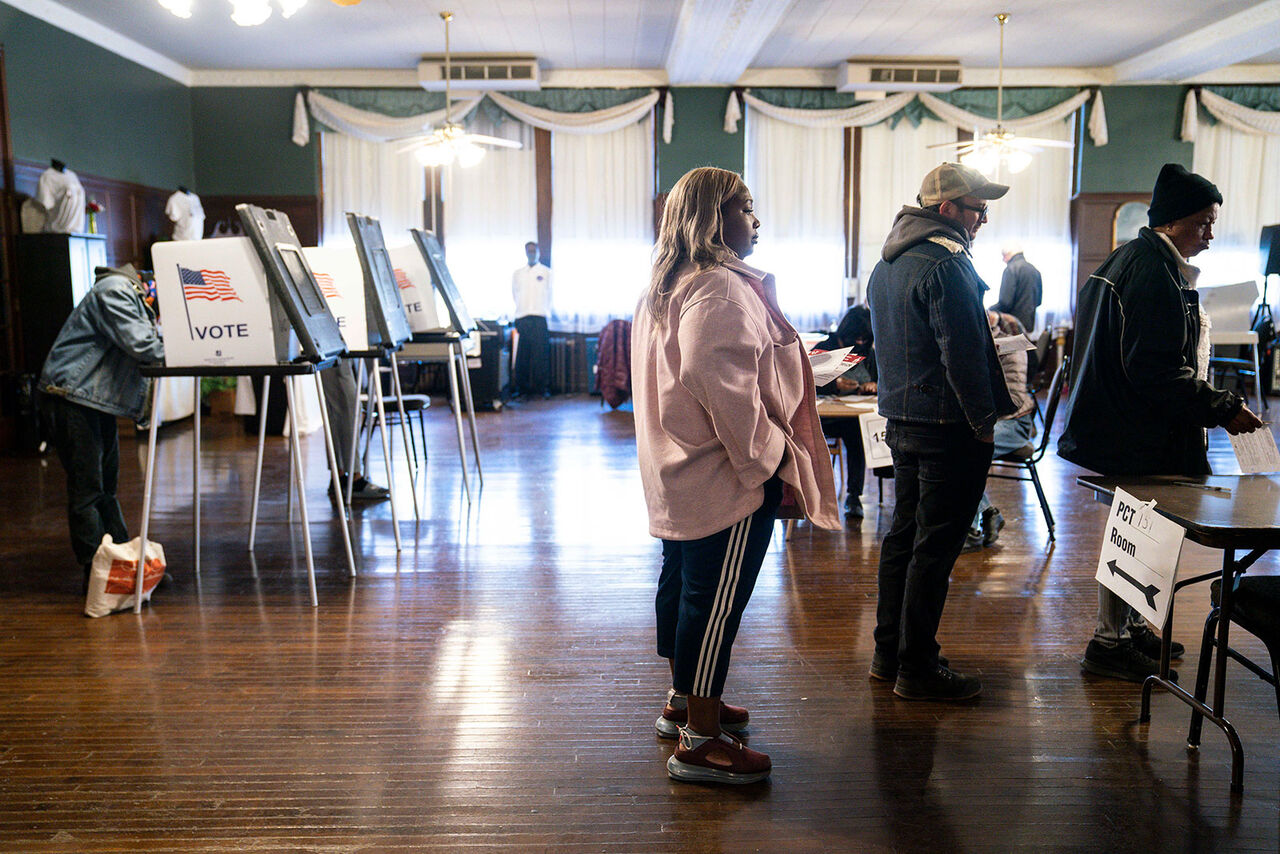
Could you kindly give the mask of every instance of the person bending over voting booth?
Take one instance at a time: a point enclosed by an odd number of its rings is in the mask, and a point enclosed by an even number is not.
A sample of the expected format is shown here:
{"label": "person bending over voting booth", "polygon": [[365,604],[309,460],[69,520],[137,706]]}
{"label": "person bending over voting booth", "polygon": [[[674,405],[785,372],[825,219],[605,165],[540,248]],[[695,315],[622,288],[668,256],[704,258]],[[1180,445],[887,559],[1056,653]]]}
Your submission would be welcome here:
{"label": "person bending over voting booth", "polygon": [[154,308],[147,302],[145,289],[131,265],[118,269],[97,267],[95,285],[73,310],[58,335],[45,362],[39,382],[41,419],[48,439],[56,450],[67,477],[68,518],[72,548],[87,585],[92,558],[106,533],[118,544],[130,539],[116,494],[119,468],[117,417],[144,420],[150,382],[139,373],[139,364],[160,362],[165,354]]}

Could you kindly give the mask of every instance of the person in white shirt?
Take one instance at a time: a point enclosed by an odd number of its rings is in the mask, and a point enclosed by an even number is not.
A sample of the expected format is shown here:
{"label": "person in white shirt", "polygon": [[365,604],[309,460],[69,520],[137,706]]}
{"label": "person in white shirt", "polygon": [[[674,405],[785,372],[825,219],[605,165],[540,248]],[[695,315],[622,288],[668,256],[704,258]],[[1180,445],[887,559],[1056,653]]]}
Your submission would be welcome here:
{"label": "person in white shirt", "polygon": [[46,216],[44,232],[68,234],[83,231],[85,224],[85,192],[76,174],[61,161],[54,159],[51,164],[39,177],[34,199],[44,210]]}
{"label": "person in white shirt", "polygon": [[515,306],[514,325],[517,337],[513,384],[515,396],[549,395],[549,345],[547,320],[552,311],[552,280],[550,268],[541,263],[538,244],[530,241],[524,245],[528,263],[513,272],[512,289]]}
{"label": "person in white shirt", "polygon": [[166,215],[174,224],[172,237],[174,241],[200,240],[203,236],[205,214],[199,197],[184,186],[179,185],[177,191],[168,198],[165,210]]}

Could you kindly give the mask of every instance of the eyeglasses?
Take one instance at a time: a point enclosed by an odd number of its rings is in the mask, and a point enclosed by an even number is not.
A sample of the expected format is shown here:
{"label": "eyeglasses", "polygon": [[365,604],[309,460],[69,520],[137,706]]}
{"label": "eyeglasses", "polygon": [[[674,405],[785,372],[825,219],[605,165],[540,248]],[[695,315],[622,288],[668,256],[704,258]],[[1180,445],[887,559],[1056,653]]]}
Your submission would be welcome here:
{"label": "eyeglasses", "polygon": [[979,218],[979,222],[984,222],[988,220],[988,213],[989,209],[987,205],[977,206],[971,206],[959,201],[952,201],[960,209],[977,213]]}

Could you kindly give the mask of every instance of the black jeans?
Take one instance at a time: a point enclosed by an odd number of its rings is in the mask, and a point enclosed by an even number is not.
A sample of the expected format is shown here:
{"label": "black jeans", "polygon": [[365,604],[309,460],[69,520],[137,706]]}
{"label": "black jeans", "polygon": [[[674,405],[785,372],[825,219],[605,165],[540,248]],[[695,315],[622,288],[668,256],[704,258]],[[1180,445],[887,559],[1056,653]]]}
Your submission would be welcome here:
{"label": "black jeans", "polygon": [[527,315],[516,319],[514,325],[519,337],[518,339],[513,383],[516,391],[525,394],[541,394],[549,391],[549,364],[550,358],[547,320],[544,316]]}
{"label": "black jeans", "polygon": [[62,397],[46,394],[41,397],[41,408],[48,435],[57,452],[67,477],[68,517],[72,549],[81,568],[89,565],[105,534],[110,534],[115,542],[127,542],[127,527],[116,496],[119,466],[118,432],[115,416],[71,402]]}
{"label": "black jeans", "polygon": [[994,446],[977,440],[967,424],[931,425],[889,420],[885,439],[892,453],[895,476],[895,507],[891,527],[882,544],[878,575],[879,593],[875,634],[876,652],[887,661],[898,661],[900,671],[910,675],[927,673],[936,667],[939,648],[935,638],[947,595],[950,575],[984,489]]}

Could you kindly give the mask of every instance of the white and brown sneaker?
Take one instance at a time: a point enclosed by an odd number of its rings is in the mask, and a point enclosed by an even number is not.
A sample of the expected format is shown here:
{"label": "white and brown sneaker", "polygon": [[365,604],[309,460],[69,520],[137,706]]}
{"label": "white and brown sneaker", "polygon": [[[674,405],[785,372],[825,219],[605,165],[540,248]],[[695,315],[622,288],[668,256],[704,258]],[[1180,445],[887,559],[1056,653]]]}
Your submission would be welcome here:
{"label": "white and brown sneaker", "polygon": [[680,737],[674,753],[667,762],[668,777],[680,781],[731,784],[749,784],[765,780],[771,773],[771,761],[768,755],[750,749],[734,736],[723,731],[714,738],[697,736],[684,726],[679,732]]}

